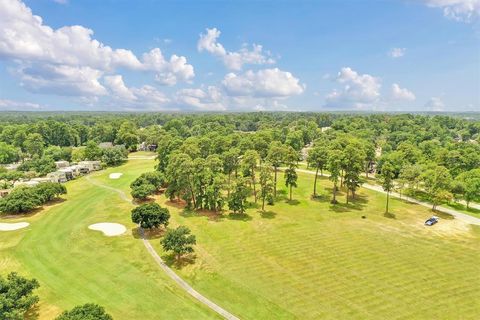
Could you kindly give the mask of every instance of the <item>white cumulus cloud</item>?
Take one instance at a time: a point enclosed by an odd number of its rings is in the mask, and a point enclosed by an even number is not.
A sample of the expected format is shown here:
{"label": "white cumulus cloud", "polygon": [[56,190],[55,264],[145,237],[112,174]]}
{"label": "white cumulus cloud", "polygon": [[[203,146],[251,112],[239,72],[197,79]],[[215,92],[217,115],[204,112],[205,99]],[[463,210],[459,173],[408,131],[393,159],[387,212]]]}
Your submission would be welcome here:
{"label": "white cumulus cloud", "polygon": [[401,88],[397,83],[393,83],[391,89],[391,95],[394,100],[398,100],[413,101],[416,99],[414,93],[405,88]]}
{"label": "white cumulus cloud", "polygon": [[[19,0],[0,0],[0,59],[8,60],[18,64],[19,72],[23,84],[26,88],[36,92],[42,92],[45,88],[46,92],[72,95],[97,94],[101,95],[105,93],[98,81],[103,74],[112,74],[120,68],[124,68],[135,71],[152,72],[159,83],[167,85],[173,85],[180,81],[189,81],[195,76],[193,66],[187,63],[186,57],[174,55],[166,59],[158,47],[143,55],[141,60],[130,50],[121,48],[114,49],[93,38],[94,31],[79,25],[67,26],[54,29],[44,23],[41,17],[34,15],[29,7]],[[73,84],[78,81],[78,85]]]}
{"label": "white cumulus cloud", "polygon": [[248,64],[274,64],[275,60],[271,56],[270,52],[264,51],[262,45],[253,44],[251,50],[245,43],[240,50],[232,52],[226,50],[222,44],[217,41],[221,33],[219,29],[213,28],[211,29],[207,28],[206,33],[202,33],[197,44],[197,48],[199,52],[206,51],[222,59],[223,62],[228,69],[235,70],[237,71],[242,69],[243,65]]}
{"label": "white cumulus cloud", "polygon": [[264,69],[256,71],[249,70],[242,74],[228,73],[224,78],[222,82],[226,92],[231,96],[273,97],[287,97],[300,94],[304,92],[305,86],[300,83],[299,79],[295,77],[289,72],[283,71],[277,68],[273,68],[271,69]]}
{"label": "white cumulus cloud", "polygon": [[480,17],[480,0],[423,0],[428,6],[443,9],[443,13],[445,17],[458,21],[465,22],[472,22],[476,20]]}
{"label": "white cumulus cloud", "polygon": [[326,107],[345,108],[359,108],[370,107],[373,103],[377,102],[380,97],[380,90],[381,86],[380,79],[377,78],[368,74],[360,74],[349,67],[343,67],[336,76],[335,81],[344,86],[339,90],[334,90],[326,96]]}
{"label": "white cumulus cloud", "polygon": [[42,108],[39,104],[35,103],[26,102],[10,100],[6,99],[0,99],[0,110],[9,111],[19,111],[34,110],[38,110]]}
{"label": "white cumulus cloud", "polygon": [[222,111],[226,110],[226,98],[221,91],[217,87],[213,86],[208,86],[207,88],[185,89],[179,90],[176,94],[176,101],[180,108],[185,106],[192,107],[198,110],[211,111]]}

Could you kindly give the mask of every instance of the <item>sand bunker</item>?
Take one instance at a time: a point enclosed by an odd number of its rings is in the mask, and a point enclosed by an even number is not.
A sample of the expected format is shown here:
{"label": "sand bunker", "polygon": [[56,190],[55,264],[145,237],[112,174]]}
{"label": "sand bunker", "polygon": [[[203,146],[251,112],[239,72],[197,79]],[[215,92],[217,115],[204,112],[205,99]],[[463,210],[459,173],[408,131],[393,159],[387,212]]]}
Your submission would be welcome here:
{"label": "sand bunker", "polygon": [[0,231],[12,231],[24,228],[30,225],[26,222],[20,222],[18,223],[0,223]]}
{"label": "sand bunker", "polygon": [[126,232],[127,229],[124,225],[116,223],[95,223],[97,224],[93,224],[88,227],[89,229],[103,232],[105,236],[115,236],[120,235]]}
{"label": "sand bunker", "polygon": [[110,179],[118,179],[124,174],[122,173],[111,173],[109,176]]}

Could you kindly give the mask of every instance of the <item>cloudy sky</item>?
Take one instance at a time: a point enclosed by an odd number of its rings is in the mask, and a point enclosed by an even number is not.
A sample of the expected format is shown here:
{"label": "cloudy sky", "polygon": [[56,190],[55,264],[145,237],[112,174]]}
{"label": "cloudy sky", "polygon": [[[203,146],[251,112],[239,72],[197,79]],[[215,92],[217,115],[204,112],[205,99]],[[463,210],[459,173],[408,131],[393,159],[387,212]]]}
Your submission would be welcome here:
{"label": "cloudy sky", "polygon": [[222,1],[80,0],[0,0],[0,110],[146,110],[216,111],[283,110],[480,111],[480,0],[441,0],[249,1]]}

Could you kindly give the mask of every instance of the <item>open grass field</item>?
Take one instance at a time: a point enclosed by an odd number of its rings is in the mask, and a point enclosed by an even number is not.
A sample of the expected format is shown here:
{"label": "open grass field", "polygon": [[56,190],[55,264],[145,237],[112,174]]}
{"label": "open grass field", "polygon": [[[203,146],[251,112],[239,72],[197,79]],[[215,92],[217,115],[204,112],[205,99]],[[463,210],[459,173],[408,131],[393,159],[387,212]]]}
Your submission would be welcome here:
{"label": "open grass field", "polygon": [[[32,224],[26,229],[13,232],[0,232],[0,269],[2,274],[15,270],[22,274],[38,279],[41,285],[39,292],[41,302],[37,311],[39,319],[52,319],[61,311],[79,304],[93,302],[104,306],[115,319],[159,319],[160,315],[175,318],[204,319],[217,319],[216,315],[192,299],[180,289],[165,275],[160,271],[140,241],[131,235],[136,226],[130,222],[130,211],[133,206],[120,199],[117,193],[93,185],[84,178],[67,183],[68,194],[65,202],[54,205],[45,210],[25,219],[0,219],[1,222],[28,221]],[[107,238],[100,232],[88,230],[90,224],[103,221],[118,222],[127,226],[128,232],[124,236]],[[110,180],[114,183],[133,180],[136,176],[152,167],[154,161],[136,160],[127,164],[122,170],[125,174],[120,180]],[[119,168],[112,168],[99,174],[108,180],[108,173],[117,172]]]}
{"label": "open grass field", "polygon": [[[187,225],[197,237],[196,260],[171,266],[197,290],[219,305],[243,319],[476,319],[480,313],[480,229],[443,216],[440,223],[431,228],[423,227],[423,221],[432,213],[424,207],[391,199],[392,216],[384,217],[385,195],[361,188],[355,203],[346,206],[343,193],[339,197],[340,205],[334,207],[329,204],[331,183],[325,179],[320,180],[320,198],[311,201],[313,176],[299,173],[299,187],[294,192],[294,201],[286,201],[282,176],[279,181],[282,197],[275,206],[268,206],[265,214],[257,207],[250,208],[245,216],[235,217],[210,213],[192,213],[184,211],[178,203],[169,203],[162,195],[156,200],[171,209],[171,226]],[[61,310],[84,302],[95,302],[104,306],[117,319],[213,318],[217,317],[183,292],[156,266],[135,234],[129,213],[132,207],[115,192],[90,184],[85,178],[69,183],[67,200],[25,219],[16,219],[32,223],[26,230],[0,233],[0,269],[2,273],[18,269],[21,273],[37,278],[42,286],[39,292],[41,301],[38,311],[41,319],[50,319]],[[91,179],[129,193],[129,183],[142,172],[153,170],[154,160],[132,160],[125,165],[95,174]],[[130,231],[122,237],[108,238],[87,228],[90,224],[103,221],[123,223]],[[150,239],[151,243],[165,260],[172,261],[161,249],[158,239]],[[109,180],[108,173],[119,172],[124,174],[119,180]]]}

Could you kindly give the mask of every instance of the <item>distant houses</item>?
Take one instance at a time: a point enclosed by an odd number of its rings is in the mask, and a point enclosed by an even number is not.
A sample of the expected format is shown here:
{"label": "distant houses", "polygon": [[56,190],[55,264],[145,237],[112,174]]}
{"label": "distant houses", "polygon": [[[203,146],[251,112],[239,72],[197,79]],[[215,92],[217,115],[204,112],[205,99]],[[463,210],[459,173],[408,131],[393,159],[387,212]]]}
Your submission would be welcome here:
{"label": "distant houses", "polygon": [[137,150],[140,151],[149,151],[154,152],[156,151],[158,146],[155,144],[146,144],[146,142],[142,142],[141,144],[137,146]]}

